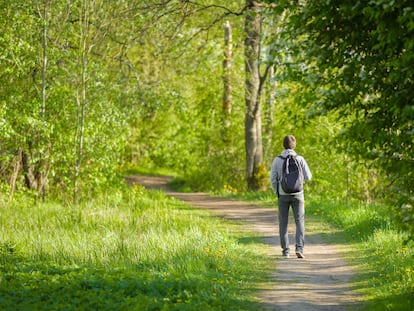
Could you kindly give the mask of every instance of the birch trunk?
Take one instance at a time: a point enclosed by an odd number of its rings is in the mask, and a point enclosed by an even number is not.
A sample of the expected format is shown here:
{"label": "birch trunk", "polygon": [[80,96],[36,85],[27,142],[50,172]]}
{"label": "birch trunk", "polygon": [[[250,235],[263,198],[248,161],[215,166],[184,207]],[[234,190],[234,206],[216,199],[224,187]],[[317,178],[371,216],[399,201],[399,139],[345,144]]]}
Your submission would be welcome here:
{"label": "birch trunk", "polygon": [[87,78],[86,80],[87,71],[88,38],[89,26],[89,8],[87,2],[84,3],[80,18],[80,59],[79,59],[81,68],[80,79],[80,84],[78,88],[77,101],[78,112],[77,123],[77,131],[75,139],[74,151],[75,155],[74,174],[74,182],[73,200],[76,205],[78,200],[79,190],[79,176],[82,163],[84,146],[83,147],[85,127],[85,119],[87,99],[86,93],[87,89]]}
{"label": "birch trunk", "polygon": [[226,138],[228,135],[228,129],[230,126],[230,116],[232,108],[232,93],[231,78],[232,56],[232,30],[229,21],[227,21],[224,26],[224,49],[223,72],[223,84],[224,88],[223,99],[223,108],[222,106],[223,114],[223,119],[224,133],[223,138],[226,142]]}

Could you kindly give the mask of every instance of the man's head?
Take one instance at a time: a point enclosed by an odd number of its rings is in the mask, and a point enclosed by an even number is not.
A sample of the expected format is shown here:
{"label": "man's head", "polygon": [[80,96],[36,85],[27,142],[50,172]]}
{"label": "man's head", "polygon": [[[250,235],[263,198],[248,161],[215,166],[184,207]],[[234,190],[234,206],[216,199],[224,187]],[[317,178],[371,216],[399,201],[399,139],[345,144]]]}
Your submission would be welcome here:
{"label": "man's head", "polygon": [[283,145],[285,149],[295,149],[296,145],[296,140],[294,136],[292,135],[289,135],[285,136],[283,141]]}

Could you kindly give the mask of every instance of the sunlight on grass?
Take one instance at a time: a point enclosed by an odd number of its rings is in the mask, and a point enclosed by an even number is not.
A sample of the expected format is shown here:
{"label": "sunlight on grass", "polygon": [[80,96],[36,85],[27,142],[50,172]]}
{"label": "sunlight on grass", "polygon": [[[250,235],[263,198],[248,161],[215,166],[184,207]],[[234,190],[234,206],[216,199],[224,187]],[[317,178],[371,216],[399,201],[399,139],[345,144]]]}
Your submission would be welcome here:
{"label": "sunlight on grass", "polygon": [[46,204],[32,205],[24,200],[0,207],[0,310],[19,310],[34,309],[47,310],[58,309],[75,310],[80,309],[121,310],[226,310],[230,309],[251,310],[258,307],[254,294],[255,285],[264,279],[268,260],[258,245],[251,243],[244,244],[239,242],[252,234],[241,230],[237,226],[209,216],[206,212],[191,209],[183,203],[155,191],[147,191],[137,186],[132,189],[116,191],[103,197],[79,206],[64,206],[57,204]]}
{"label": "sunlight on grass", "polygon": [[308,210],[313,216],[335,225],[341,232],[335,237],[343,243],[348,244],[348,248],[353,248],[347,255],[352,264],[358,267],[358,274],[355,280],[358,291],[364,296],[365,310],[414,310],[414,253],[412,241],[406,244],[407,235],[398,230],[391,217],[389,208],[385,206],[374,205],[352,204],[346,205],[340,202],[330,201],[326,199],[311,198]]}

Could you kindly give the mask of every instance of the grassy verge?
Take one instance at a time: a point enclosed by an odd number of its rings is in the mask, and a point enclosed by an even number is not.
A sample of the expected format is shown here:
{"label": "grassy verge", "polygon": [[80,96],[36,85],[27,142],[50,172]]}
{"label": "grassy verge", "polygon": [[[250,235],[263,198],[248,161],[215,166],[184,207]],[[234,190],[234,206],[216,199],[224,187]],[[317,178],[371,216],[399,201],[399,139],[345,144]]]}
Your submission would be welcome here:
{"label": "grassy verge", "polygon": [[340,202],[317,198],[311,198],[308,203],[308,213],[336,226],[342,232],[336,237],[337,241],[347,243],[353,250],[348,257],[358,268],[358,274],[356,278],[357,289],[365,297],[365,310],[414,310],[414,255],[413,242],[405,243],[407,235],[398,229],[392,220],[392,212],[389,207],[378,205],[369,205],[354,203],[346,205]]}
{"label": "grassy verge", "polygon": [[[308,195],[306,205],[307,218],[312,220],[313,226],[312,230],[324,230],[327,242],[346,244],[348,260],[358,269],[358,274],[355,278],[356,290],[361,293],[363,297],[365,310],[414,310],[414,242],[405,243],[407,235],[398,229],[392,219],[392,211],[389,207],[378,205],[369,205],[354,203],[344,204],[346,203],[315,197]],[[263,193],[233,194],[229,193],[227,195],[259,204],[263,206],[274,206],[276,201],[272,193]]]}
{"label": "grassy verge", "polygon": [[254,295],[257,283],[264,280],[268,263],[260,245],[248,242],[253,234],[242,230],[236,224],[210,217],[206,212],[191,209],[186,205],[155,191],[147,191],[139,186],[132,189],[115,191],[107,195],[79,206],[65,206],[57,204],[46,204],[33,205],[23,199],[17,200],[12,204],[2,203],[0,207],[0,310],[232,310],[254,310],[259,308]]}

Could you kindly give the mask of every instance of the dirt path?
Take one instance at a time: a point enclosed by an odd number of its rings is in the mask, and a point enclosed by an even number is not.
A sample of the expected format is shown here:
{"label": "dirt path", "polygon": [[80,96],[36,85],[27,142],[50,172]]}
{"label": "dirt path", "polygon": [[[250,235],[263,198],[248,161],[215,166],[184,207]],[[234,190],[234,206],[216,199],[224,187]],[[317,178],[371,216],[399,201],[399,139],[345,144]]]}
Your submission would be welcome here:
{"label": "dirt path", "polygon": [[[279,243],[276,209],[262,208],[243,202],[221,198],[211,197],[202,193],[179,193],[171,191],[167,186],[169,177],[129,176],[126,181],[133,183],[137,183],[147,188],[164,190],[168,195],[173,196],[194,206],[211,210],[214,214],[227,219],[245,222],[248,229],[252,229],[259,233],[265,243],[269,245],[269,256],[273,256],[275,265],[270,282],[260,291],[260,297],[263,302],[263,310],[294,311],[329,310],[358,310],[360,306],[358,302],[358,296],[352,290],[350,279],[354,273],[353,269],[343,259],[339,250],[341,246],[324,243],[320,235],[310,233],[306,236],[305,259],[298,259],[294,257],[287,259],[282,259]],[[294,230],[293,219],[290,219],[289,232],[290,243],[294,246]]]}

